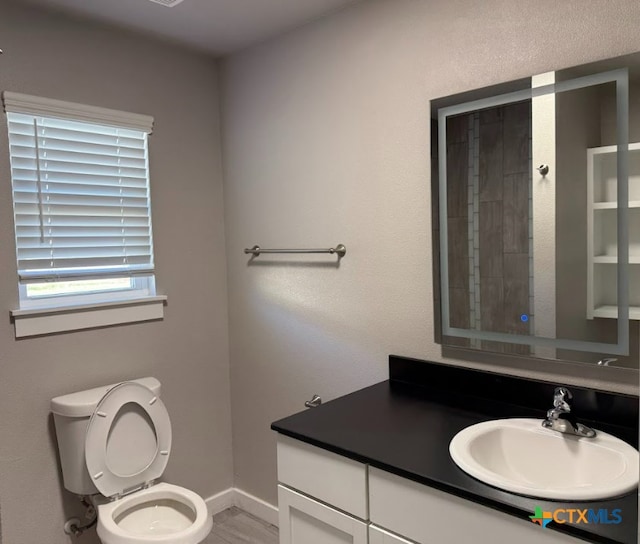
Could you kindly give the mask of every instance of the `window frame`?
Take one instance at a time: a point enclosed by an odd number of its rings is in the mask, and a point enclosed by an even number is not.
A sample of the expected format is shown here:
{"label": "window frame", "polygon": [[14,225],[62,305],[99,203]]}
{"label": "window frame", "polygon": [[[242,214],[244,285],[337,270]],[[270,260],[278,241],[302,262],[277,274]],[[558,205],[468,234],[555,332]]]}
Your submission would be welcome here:
{"label": "window frame", "polygon": [[[120,274],[95,274],[94,278],[131,278],[131,288],[95,290],[63,294],[28,296],[28,284],[81,281],[88,279],[90,275],[65,277],[52,275],[50,279],[34,280],[17,278],[19,307],[10,312],[16,331],[16,337],[37,335],[141,321],[162,319],[166,296],[156,294],[155,273],[153,266],[154,256],[150,195],[150,174],[148,152],[148,137],[152,132],[154,118],[149,116],[4,91],[2,97],[5,113],[17,113],[37,117],[52,118],[145,132],[147,207],[151,253],[150,271],[140,274],[124,272]],[[15,211],[13,221],[17,268],[18,246]],[[11,157],[8,120],[5,114],[7,143]],[[15,207],[12,170],[12,201]]]}

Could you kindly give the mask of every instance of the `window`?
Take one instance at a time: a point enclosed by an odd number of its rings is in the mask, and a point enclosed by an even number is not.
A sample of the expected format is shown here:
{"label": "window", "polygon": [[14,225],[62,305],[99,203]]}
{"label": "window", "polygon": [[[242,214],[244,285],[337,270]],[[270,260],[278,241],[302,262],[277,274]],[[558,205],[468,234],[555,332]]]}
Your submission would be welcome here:
{"label": "window", "polygon": [[138,299],[155,296],[153,246],[150,206],[148,157],[148,138],[154,120],[149,117],[5,92],[3,98],[7,119],[12,179],[20,310],[63,307]]}

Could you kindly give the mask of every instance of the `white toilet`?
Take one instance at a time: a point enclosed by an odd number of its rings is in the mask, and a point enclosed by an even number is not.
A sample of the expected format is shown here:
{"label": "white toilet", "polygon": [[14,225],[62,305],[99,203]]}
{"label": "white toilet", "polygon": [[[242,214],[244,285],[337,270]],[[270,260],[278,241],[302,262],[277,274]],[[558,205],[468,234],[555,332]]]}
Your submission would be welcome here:
{"label": "white toilet", "polygon": [[164,472],[171,450],[171,426],[168,413],[160,398],[160,383],[156,378],[149,377],[57,397],[51,400],[65,488],[81,496],[91,496],[97,508],[97,532],[103,544],[134,544],[151,543],[174,544],[200,544],[212,529],[212,519],[202,498],[192,491],[173,485],[155,482]]}

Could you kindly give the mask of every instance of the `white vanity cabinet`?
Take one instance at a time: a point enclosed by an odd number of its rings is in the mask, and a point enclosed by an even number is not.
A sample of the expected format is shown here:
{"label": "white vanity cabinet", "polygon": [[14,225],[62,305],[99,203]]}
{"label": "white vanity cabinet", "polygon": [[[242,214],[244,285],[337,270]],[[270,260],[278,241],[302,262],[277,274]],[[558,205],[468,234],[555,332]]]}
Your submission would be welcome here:
{"label": "white vanity cabinet", "polygon": [[278,485],[280,544],[459,544],[463,543],[490,544],[497,542],[516,542],[520,544],[579,544],[576,538],[548,529],[544,529],[528,521],[525,516],[521,519],[395,475],[279,434],[278,441]]}

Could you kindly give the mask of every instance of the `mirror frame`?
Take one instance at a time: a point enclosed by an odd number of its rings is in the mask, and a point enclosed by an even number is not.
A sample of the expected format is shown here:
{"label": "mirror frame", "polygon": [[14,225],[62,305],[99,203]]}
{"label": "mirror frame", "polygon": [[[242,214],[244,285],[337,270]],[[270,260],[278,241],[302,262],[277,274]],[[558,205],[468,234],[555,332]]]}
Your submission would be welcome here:
{"label": "mirror frame", "polygon": [[[441,321],[441,336],[477,339],[588,352],[605,353],[616,355],[627,355],[629,351],[629,302],[628,298],[629,282],[628,184],[629,98],[629,82],[628,69],[620,68],[543,86],[516,91],[438,108],[438,121],[439,245],[439,296],[440,306],[438,314]],[[617,223],[618,256],[617,279],[618,310],[617,329],[617,344],[584,341],[455,328],[450,326],[448,260],[448,244],[446,130],[446,117],[531,99],[535,97],[575,90],[611,82],[616,84],[617,191],[618,212]],[[477,352],[481,351],[469,349],[462,351]]]}

